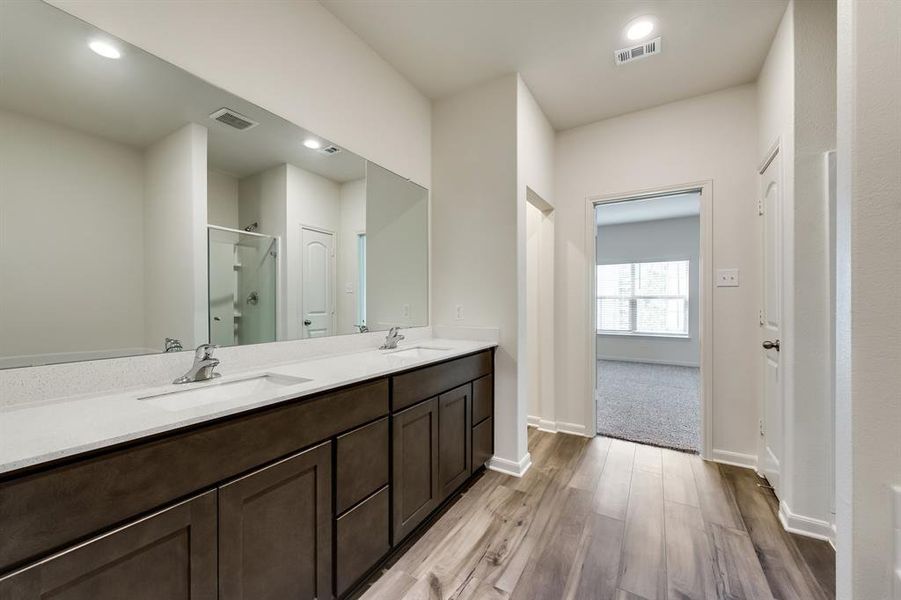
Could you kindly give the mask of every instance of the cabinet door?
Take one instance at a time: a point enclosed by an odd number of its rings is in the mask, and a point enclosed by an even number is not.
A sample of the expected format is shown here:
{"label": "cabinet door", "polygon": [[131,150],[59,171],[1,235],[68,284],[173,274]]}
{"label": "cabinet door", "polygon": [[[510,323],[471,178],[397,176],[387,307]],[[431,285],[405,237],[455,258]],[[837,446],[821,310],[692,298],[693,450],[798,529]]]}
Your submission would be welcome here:
{"label": "cabinet door", "polygon": [[393,483],[394,487],[393,510],[393,544],[398,543],[436,508],[439,502],[438,469],[438,409],[437,398],[433,398],[393,415]]}
{"label": "cabinet door", "polygon": [[439,409],[438,419],[439,423],[439,501],[443,500],[467,480],[471,472],[471,424],[472,388],[471,384],[467,384],[440,395],[438,399]]}
{"label": "cabinet door", "polygon": [[0,579],[0,597],[4,600],[35,600],[47,598],[60,600],[215,600],[217,595],[216,492],[211,491],[110,532]]}
{"label": "cabinet door", "polygon": [[252,473],[219,488],[219,600],[281,600],[288,598],[299,600],[332,598],[331,442],[327,442]]}

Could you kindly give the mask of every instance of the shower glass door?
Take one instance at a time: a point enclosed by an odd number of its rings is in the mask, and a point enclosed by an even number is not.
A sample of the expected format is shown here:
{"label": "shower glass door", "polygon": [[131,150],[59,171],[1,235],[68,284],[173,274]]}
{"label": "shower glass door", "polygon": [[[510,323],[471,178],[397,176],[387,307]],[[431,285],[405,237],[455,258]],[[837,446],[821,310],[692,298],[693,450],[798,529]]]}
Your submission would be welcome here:
{"label": "shower glass door", "polygon": [[211,343],[224,346],[254,344],[276,341],[276,301],[277,237],[212,226],[208,226],[209,294],[209,335]]}

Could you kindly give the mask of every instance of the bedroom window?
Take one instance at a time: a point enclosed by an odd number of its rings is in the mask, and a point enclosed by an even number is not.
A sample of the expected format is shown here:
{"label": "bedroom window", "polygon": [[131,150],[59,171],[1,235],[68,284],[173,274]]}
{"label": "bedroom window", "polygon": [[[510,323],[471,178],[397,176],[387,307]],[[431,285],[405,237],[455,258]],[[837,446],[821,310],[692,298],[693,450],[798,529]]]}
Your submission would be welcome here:
{"label": "bedroom window", "polygon": [[597,265],[597,292],[596,317],[597,333],[606,334],[685,337],[689,335],[689,260],[673,261],[647,262]]}

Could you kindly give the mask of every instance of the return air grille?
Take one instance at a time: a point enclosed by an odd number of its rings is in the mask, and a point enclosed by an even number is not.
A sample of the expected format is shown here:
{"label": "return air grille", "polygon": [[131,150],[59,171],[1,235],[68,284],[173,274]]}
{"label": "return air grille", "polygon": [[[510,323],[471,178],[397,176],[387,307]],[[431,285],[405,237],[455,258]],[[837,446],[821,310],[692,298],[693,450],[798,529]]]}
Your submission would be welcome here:
{"label": "return air grille", "polygon": [[240,131],[243,131],[255,127],[258,123],[239,113],[227,108],[223,108],[210,114],[210,118]]}
{"label": "return air grille", "polygon": [[620,65],[660,53],[661,49],[661,38],[659,37],[645,43],[628,48],[618,50],[614,53],[616,65]]}

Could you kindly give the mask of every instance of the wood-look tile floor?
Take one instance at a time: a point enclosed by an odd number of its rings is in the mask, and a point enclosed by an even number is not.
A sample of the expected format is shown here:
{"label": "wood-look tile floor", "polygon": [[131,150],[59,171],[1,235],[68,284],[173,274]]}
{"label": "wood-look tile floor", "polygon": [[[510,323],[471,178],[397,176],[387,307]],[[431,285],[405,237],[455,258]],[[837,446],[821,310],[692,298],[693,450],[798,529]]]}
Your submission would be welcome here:
{"label": "wood-look tile floor", "polygon": [[828,544],[787,534],[777,521],[775,499],[752,471],[704,462],[696,456],[602,437],[592,439],[530,431],[529,442],[533,465],[522,479],[487,471],[381,574],[360,596],[366,600],[437,599],[479,600],[512,599],[537,600],[578,599],[652,600],[665,599],[785,599],[814,600],[834,598],[834,555]]}

